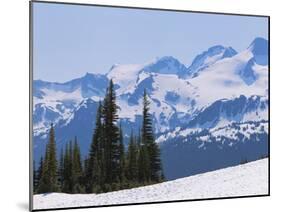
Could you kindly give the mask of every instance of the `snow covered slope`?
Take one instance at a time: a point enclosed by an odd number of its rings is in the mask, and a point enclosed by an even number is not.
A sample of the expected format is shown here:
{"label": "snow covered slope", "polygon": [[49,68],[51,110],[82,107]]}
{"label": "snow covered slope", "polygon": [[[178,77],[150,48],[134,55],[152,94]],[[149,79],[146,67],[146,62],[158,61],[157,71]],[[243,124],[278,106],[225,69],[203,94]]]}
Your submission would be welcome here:
{"label": "snow covered slope", "polygon": [[180,200],[186,200],[208,198],[231,197],[237,196],[260,195],[268,194],[268,159],[263,159],[257,161],[237,166],[197,175],[166,182],[154,185],[125,190],[101,194],[68,194],[58,193],[40,194],[34,196],[34,209],[56,208],[71,207],[90,206],[107,205],[150,202]]}

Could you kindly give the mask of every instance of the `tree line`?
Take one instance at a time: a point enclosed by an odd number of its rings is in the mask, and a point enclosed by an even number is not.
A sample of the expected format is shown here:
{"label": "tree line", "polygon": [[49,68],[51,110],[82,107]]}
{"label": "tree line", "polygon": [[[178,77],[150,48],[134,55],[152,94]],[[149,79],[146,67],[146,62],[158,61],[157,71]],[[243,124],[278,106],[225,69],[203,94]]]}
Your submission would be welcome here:
{"label": "tree line", "polygon": [[100,193],[135,187],[157,183],[165,181],[161,163],[160,150],[154,138],[152,119],[149,112],[149,102],[145,89],[143,95],[143,114],[142,127],[137,136],[131,131],[128,148],[124,148],[124,141],[121,122],[118,122],[118,107],[116,103],[116,96],[112,79],[108,87],[103,101],[99,103],[96,115],[96,122],[92,137],[92,140],[89,152],[85,159],[81,158],[80,148],[76,137],[65,146],[61,151],[59,155],[59,159],[57,159],[57,153],[54,128],[52,124],[49,133],[49,139],[46,147],[45,154],[41,159],[37,171],[34,167],[34,193],[58,192],[71,193]]}

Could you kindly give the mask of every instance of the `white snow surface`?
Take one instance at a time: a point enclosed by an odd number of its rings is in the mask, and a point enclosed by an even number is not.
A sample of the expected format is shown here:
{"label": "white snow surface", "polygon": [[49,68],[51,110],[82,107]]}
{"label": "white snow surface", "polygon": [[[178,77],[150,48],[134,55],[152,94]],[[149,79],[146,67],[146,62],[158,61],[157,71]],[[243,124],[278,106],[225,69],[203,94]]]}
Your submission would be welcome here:
{"label": "white snow surface", "polygon": [[133,203],[156,202],[162,201],[185,200],[208,198],[231,197],[237,196],[260,195],[268,194],[268,159],[262,159],[260,160],[241,165],[226,168],[218,170],[170,181],[153,185],[101,194],[76,194],[54,193],[42,194],[34,195],[34,209],[59,208],[71,207],[92,206],[109,205]]}

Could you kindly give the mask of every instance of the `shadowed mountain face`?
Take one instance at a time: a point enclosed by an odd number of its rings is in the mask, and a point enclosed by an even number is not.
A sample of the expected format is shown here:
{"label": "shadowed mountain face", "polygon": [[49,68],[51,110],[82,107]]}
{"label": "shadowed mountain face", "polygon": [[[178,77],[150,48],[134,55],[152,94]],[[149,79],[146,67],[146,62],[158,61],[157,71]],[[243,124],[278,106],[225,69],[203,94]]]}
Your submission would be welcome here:
{"label": "shadowed mountain face", "polygon": [[231,57],[237,54],[237,53],[233,48],[229,47],[224,47],[220,45],[218,45],[210,48],[197,56],[196,57],[193,61],[191,65],[188,67],[187,71],[188,75],[192,76],[196,76],[199,72],[210,66],[218,61],[222,59]]}
{"label": "shadowed mountain face", "polygon": [[[150,102],[150,109],[154,125],[155,137],[161,148],[165,173],[168,179],[172,179],[219,168],[237,164],[243,159],[252,160],[267,154],[268,92],[268,41],[262,38],[256,38],[243,52],[237,52],[232,48],[219,45],[210,48],[198,55],[188,67],[172,56],[165,56],[147,64],[114,65],[106,75],[88,73],[82,77],[64,83],[48,82],[40,80],[33,80],[33,94],[34,106],[33,111],[34,153],[36,162],[43,155],[48,136],[48,132],[51,122],[55,125],[56,138],[58,149],[64,147],[65,143],[77,136],[81,148],[82,156],[88,154],[94,128],[98,103],[103,99],[110,79],[113,79],[119,108],[118,114],[123,127],[125,142],[128,142],[128,137],[132,129],[137,135],[142,123],[142,96],[145,88]],[[228,132],[232,132],[232,138]]]}
{"label": "shadowed mountain face", "polygon": [[251,44],[248,48],[253,54],[255,59],[255,62],[260,65],[268,65],[268,41],[262,38],[256,38]]}

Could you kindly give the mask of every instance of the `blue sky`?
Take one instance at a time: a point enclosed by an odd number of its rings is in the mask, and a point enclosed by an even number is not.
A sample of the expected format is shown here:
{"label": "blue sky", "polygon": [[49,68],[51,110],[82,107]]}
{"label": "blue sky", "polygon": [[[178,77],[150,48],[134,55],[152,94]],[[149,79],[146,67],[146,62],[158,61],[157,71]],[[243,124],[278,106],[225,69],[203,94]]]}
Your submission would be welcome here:
{"label": "blue sky", "polygon": [[247,48],[255,37],[262,37],[267,38],[268,28],[266,18],[258,17],[232,16],[207,14],[144,10],[70,5],[39,3],[34,3],[34,79],[62,82],[82,76],[87,72],[94,73],[106,73],[113,64],[147,63],[157,57],[168,56],[174,56],[186,65],[190,64],[196,55],[214,45],[220,44],[233,47],[237,52]]}

